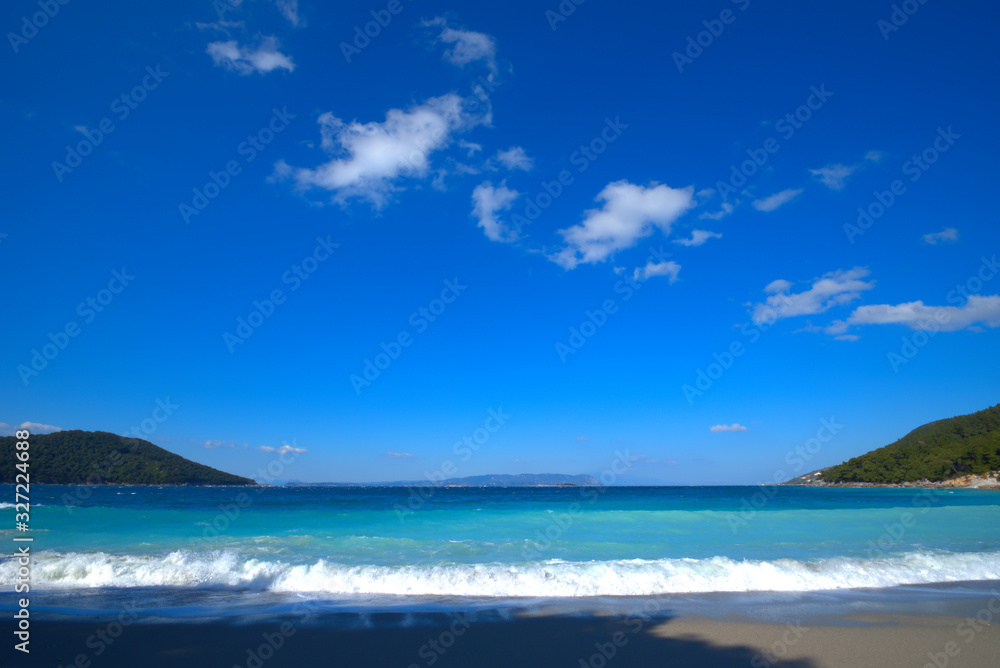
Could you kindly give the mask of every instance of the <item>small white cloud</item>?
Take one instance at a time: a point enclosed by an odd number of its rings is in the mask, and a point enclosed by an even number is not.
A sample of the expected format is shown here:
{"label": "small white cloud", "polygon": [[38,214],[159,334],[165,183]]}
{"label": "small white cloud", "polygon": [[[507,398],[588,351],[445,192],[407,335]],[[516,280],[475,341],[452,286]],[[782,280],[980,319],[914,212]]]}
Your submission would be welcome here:
{"label": "small white cloud", "polygon": [[473,31],[455,29],[448,26],[444,18],[439,17],[432,20],[423,22],[425,26],[442,26],[442,30],[438,37],[439,42],[453,45],[443,53],[446,60],[460,67],[479,60],[483,60],[492,72],[496,73],[496,47],[495,40],[487,34]]}
{"label": "small white cloud", "polygon": [[793,284],[789,281],[782,279],[776,279],[764,287],[764,292],[770,294],[775,294],[785,292],[791,288]]}
{"label": "small white cloud", "polygon": [[678,189],[654,183],[647,187],[636,185],[623,180],[609,183],[594,200],[604,202],[601,208],[588,210],[582,223],[559,231],[567,246],[549,258],[569,270],[583,263],[596,263],[604,261],[618,250],[631,247],[641,238],[648,236],[657,228],[668,234],[674,221],[694,205],[693,187]]}
{"label": "small white cloud", "polygon": [[734,205],[727,202],[721,203],[721,210],[714,212],[705,212],[699,215],[699,219],[713,220],[717,221],[730,214],[734,211]]}
{"label": "small white cloud", "polygon": [[0,436],[13,436],[19,430],[26,430],[31,434],[47,434],[64,430],[60,427],[27,421],[26,421],[16,425],[0,422]]}
{"label": "small white cloud", "polygon": [[[864,162],[854,165],[846,165],[839,163],[832,163],[817,169],[809,169],[810,173],[819,181],[831,189],[836,190],[841,190],[845,187],[847,178],[860,168],[864,166]],[[865,154],[864,160],[871,162],[879,162],[883,157],[882,151],[872,150]]]}
{"label": "small white cloud", "polygon": [[523,148],[519,146],[515,146],[505,151],[498,151],[496,157],[507,169],[512,171],[518,169],[525,171],[530,171],[533,167],[533,159],[528,156]]}
{"label": "small white cloud", "polygon": [[579,442],[588,441],[592,439],[589,437],[577,437],[575,440]]}
{"label": "small white cloud", "polygon": [[926,234],[922,236],[923,241],[928,244],[935,245],[940,241],[957,241],[958,237],[958,231],[956,228],[946,227],[940,232]]}
{"label": "small white cloud", "polygon": [[725,432],[743,432],[748,430],[748,428],[738,423],[734,423],[731,425],[720,424],[709,427],[709,431],[714,433]]}
{"label": "small white cloud", "polygon": [[835,340],[854,342],[859,340],[860,338],[859,336],[851,334],[843,334],[845,335],[834,336]]}
{"label": "small white cloud", "polygon": [[292,25],[298,27],[303,23],[298,13],[298,0],[275,0],[275,3],[282,14]]}
{"label": "small white cloud", "polygon": [[352,197],[367,199],[380,209],[396,190],[395,182],[404,177],[421,178],[430,174],[431,155],[445,148],[452,140],[454,135],[486,122],[488,110],[478,115],[465,107],[471,101],[452,93],[430,99],[407,110],[393,109],[387,111],[385,122],[347,123],[327,112],[318,117],[323,148],[338,156],[314,169],[304,168],[294,169],[281,162],[275,173],[276,178],[282,175],[293,177],[299,188],[306,189],[316,187],[336,192],[335,201],[343,202]]}
{"label": "small white cloud", "polygon": [[422,457],[409,453],[402,453],[389,451],[379,456],[382,458],[395,459],[422,459]]}
{"label": "small white cloud", "polygon": [[833,190],[840,190],[845,187],[847,177],[851,175],[857,168],[856,166],[848,166],[838,163],[829,165],[816,169],[812,169],[808,170],[822,183]]}
{"label": "small white cloud", "polygon": [[290,72],[294,70],[295,65],[290,58],[278,50],[278,43],[275,37],[265,37],[260,46],[255,49],[242,47],[234,40],[223,42],[213,42],[208,45],[207,52],[213,59],[216,65],[221,65],[242,75],[248,75],[254,73],[267,73],[277,69],[284,69]]}
{"label": "small white cloud", "polygon": [[476,153],[482,150],[482,145],[472,142],[467,141],[463,139],[459,139],[457,143],[460,148],[466,149],[468,157],[470,157]]}
{"label": "small white cloud", "polygon": [[472,193],[473,207],[472,214],[479,220],[478,224],[490,240],[501,242],[512,242],[518,240],[518,233],[496,217],[499,211],[510,210],[512,203],[521,195],[517,191],[507,188],[504,182],[498,187],[494,187],[492,183],[488,181],[476,187]]}
{"label": "small white cloud", "polygon": [[269,446],[259,446],[257,450],[264,452],[282,454],[286,454],[293,453],[300,454],[308,452],[308,450],[304,448],[299,448],[286,444],[276,448]]}
{"label": "small white cloud", "polygon": [[692,230],[691,237],[687,239],[675,239],[674,242],[689,247],[696,247],[702,245],[708,240],[712,238],[721,238],[722,234],[704,230],[694,229],[696,230]]}
{"label": "small white cloud", "polygon": [[770,295],[765,302],[756,304],[751,311],[753,320],[757,325],[795,316],[822,313],[838,305],[843,305],[860,298],[862,291],[874,288],[874,281],[862,280],[870,274],[868,268],[856,267],[850,270],[840,270],[828,273],[815,280],[809,289],[796,293],[790,293],[792,284],[781,279],[771,282],[765,289]]}
{"label": "small white cloud", "polygon": [[236,448],[237,444],[233,441],[211,440],[205,440],[202,445],[205,449]]}
{"label": "small white cloud", "polygon": [[851,325],[870,325],[901,324],[916,330],[945,331],[954,331],[974,326],[984,326],[990,328],[1000,327],[1000,295],[971,295],[963,306],[930,306],[918,301],[892,305],[885,304],[860,306],[844,321],[835,321],[825,330],[830,334],[842,334]]}
{"label": "small white cloud", "polygon": [[667,276],[671,284],[677,281],[681,265],[673,261],[654,262],[650,261],[642,268],[635,268],[633,275],[633,281],[644,281],[656,276]]}
{"label": "small white cloud", "polygon": [[770,212],[789,202],[803,192],[803,189],[786,189],[767,197],[753,201],[753,205],[756,210],[764,212]]}

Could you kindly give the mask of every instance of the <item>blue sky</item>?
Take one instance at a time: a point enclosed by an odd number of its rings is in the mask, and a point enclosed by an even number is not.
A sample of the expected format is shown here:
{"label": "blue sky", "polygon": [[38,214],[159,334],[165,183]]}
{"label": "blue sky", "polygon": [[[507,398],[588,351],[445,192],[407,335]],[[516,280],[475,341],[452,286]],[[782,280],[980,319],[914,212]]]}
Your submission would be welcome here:
{"label": "blue sky", "polygon": [[600,473],[624,456],[632,468],[613,482],[756,483],[829,465],[890,442],[926,421],[986,408],[997,402],[1000,238],[992,205],[998,151],[996,6],[987,2],[865,3],[600,3],[514,2],[500,4],[311,2],[36,3],[18,0],[2,9],[6,210],[0,225],[0,268],[5,280],[0,424],[134,433],[193,460],[254,478],[285,452],[280,479],[355,481],[414,479],[445,469],[455,475],[532,472]]}

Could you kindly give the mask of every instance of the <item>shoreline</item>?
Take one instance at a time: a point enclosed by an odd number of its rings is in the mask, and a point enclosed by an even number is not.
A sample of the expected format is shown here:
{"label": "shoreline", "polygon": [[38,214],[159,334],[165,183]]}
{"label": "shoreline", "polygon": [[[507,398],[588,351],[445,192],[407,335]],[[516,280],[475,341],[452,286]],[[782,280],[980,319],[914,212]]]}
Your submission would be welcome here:
{"label": "shoreline", "polygon": [[814,479],[821,470],[800,476],[779,484],[781,486],[815,487],[822,488],[906,488],[929,489],[975,489],[991,491],[1000,491],[1000,472],[995,471],[984,474],[972,474],[941,481],[933,481],[925,479],[896,483],[840,482],[834,483]]}

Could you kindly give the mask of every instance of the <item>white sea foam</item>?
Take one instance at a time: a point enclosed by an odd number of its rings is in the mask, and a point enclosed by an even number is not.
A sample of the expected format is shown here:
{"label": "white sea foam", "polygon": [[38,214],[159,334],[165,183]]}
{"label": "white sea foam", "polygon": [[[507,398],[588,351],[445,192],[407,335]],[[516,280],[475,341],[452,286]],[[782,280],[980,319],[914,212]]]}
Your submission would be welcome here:
{"label": "white sea foam", "polygon": [[[328,594],[437,595],[484,597],[542,596],[565,597],[704,592],[807,591],[959,581],[1000,579],[1000,553],[939,553],[917,552],[881,559],[832,558],[805,562],[788,559],[769,561],[737,561],[727,558],[568,562],[557,560],[512,564],[491,563],[402,566],[346,565],[323,560],[308,564],[249,559],[232,550],[210,554],[176,551],[164,557],[42,552],[35,555],[32,571],[33,584],[66,588],[165,586],[235,586],[287,592],[320,592]],[[8,559],[0,563],[0,584],[11,585],[16,578],[16,561]]]}

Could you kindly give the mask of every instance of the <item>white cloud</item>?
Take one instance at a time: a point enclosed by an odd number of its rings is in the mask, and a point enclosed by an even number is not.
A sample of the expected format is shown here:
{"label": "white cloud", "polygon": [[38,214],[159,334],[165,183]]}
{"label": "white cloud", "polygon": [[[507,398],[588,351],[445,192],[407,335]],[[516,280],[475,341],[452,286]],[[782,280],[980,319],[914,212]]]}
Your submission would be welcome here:
{"label": "white cloud", "polygon": [[763,212],[769,212],[774,210],[786,203],[790,201],[803,192],[803,189],[787,189],[762,199],[755,200],[753,203],[754,208]]}
{"label": "white cloud", "polygon": [[957,241],[958,235],[957,229],[949,227],[945,227],[941,232],[926,234],[922,236],[923,241],[929,244],[935,245],[940,241]]}
{"label": "white cloud", "polygon": [[515,146],[505,151],[498,151],[496,158],[509,170],[519,169],[525,171],[530,171],[533,167],[533,159],[528,156],[523,148],[518,146]]}
{"label": "white cloud", "polygon": [[575,440],[579,442],[592,440],[591,439],[591,437],[577,437]]}
{"label": "white cloud", "polygon": [[510,209],[513,202],[519,197],[520,193],[506,187],[505,183],[501,183],[499,187],[494,187],[492,183],[488,181],[476,187],[471,195],[474,205],[472,214],[478,219],[478,226],[483,228],[485,234],[491,241],[510,242],[518,240],[518,234],[497,218],[497,212]]}
{"label": "white cloud", "polygon": [[668,276],[671,284],[677,281],[681,265],[673,261],[654,262],[650,261],[642,268],[635,268],[633,275],[633,281],[643,281],[653,277],[662,276]]}
{"label": "white cloud", "polygon": [[438,37],[438,41],[454,45],[445,51],[444,58],[453,64],[462,67],[474,61],[484,60],[491,71],[496,72],[496,45],[494,39],[487,34],[473,31],[454,29],[448,26],[444,18],[439,17],[429,21],[424,21],[425,26],[442,25],[442,30]]}
{"label": "white cloud", "polygon": [[467,155],[470,157],[475,153],[482,150],[482,145],[472,142],[467,141],[463,139],[459,139],[457,143],[459,147],[463,148],[467,150]]}
{"label": "white cloud", "polygon": [[856,267],[848,271],[840,270],[828,273],[815,280],[809,289],[798,293],[790,293],[792,284],[781,279],[771,282],[764,290],[771,294],[764,303],[755,304],[751,312],[753,320],[756,324],[802,315],[822,313],[837,305],[843,305],[860,298],[861,292],[874,287],[874,281],[861,280],[870,274],[868,268]]}
{"label": "white cloud", "polygon": [[714,433],[725,432],[743,432],[748,430],[748,428],[738,423],[734,423],[731,425],[720,424],[709,427],[709,431]]}
{"label": "white cloud", "polygon": [[28,430],[30,434],[47,434],[64,430],[60,427],[26,421],[18,425],[13,425],[0,422],[0,436],[13,436],[17,430]]}
{"label": "white cloud", "polygon": [[727,202],[721,203],[721,210],[714,212],[705,212],[699,215],[699,219],[719,220],[733,212],[734,208],[733,204]]}
{"label": "white cloud", "polygon": [[846,178],[852,174],[857,168],[857,166],[848,166],[838,163],[829,165],[816,169],[808,170],[822,183],[828,187],[835,190],[840,190],[844,188],[846,184]]}
{"label": "white cloud", "polygon": [[216,65],[220,65],[244,75],[255,73],[267,73],[277,69],[285,69],[290,72],[294,70],[295,65],[289,57],[279,51],[276,37],[265,37],[260,46],[255,49],[240,46],[236,41],[216,42],[210,43],[207,48],[207,53],[211,55]]}
{"label": "white cloud", "polygon": [[835,336],[835,340],[854,342],[859,340],[860,338],[859,336],[851,334],[843,334],[845,335]]}
{"label": "white cloud", "polygon": [[413,454],[407,453],[402,453],[389,451],[379,456],[383,458],[398,459],[422,459],[422,457]]}
{"label": "white cloud", "polygon": [[318,118],[323,148],[339,156],[315,168],[292,168],[281,160],[275,167],[275,177],[292,177],[301,189],[315,187],[337,192],[334,200],[342,202],[351,197],[367,198],[378,208],[384,205],[396,188],[394,181],[403,177],[423,178],[428,174],[431,154],[444,148],[450,143],[454,134],[468,130],[485,121],[485,116],[473,114],[465,109],[466,99],[452,93],[427,100],[406,110],[390,109],[384,122],[361,123],[357,121],[347,123],[327,112]]}
{"label": "white cloud", "polygon": [[[846,165],[839,163],[832,163],[817,169],[808,169],[815,178],[828,187],[834,190],[840,190],[844,188],[848,177],[860,168],[864,166],[864,162],[854,165]],[[877,162],[881,160],[883,156],[882,151],[872,150],[865,154],[864,161]]]}
{"label": "white cloud", "polygon": [[980,325],[990,328],[1000,327],[1000,295],[971,295],[963,306],[930,306],[918,301],[892,305],[885,304],[859,306],[845,321],[834,321],[825,331],[830,334],[841,334],[853,325],[872,325],[901,324],[916,330],[953,331]]}
{"label": "white cloud", "polygon": [[233,440],[228,441],[216,440],[207,440],[201,445],[206,449],[211,449],[228,448],[233,449],[237,447],[237,445]]}
{"label": "white cloud", "polygon": [[616,251],[633,246],[640,238],[650,235],[658,226],[665,234],[669,234],[672,223],[693,206],[693,187],[675,189],[654,183],[647,187],[636,185],[623,180],[608,184],[594,200],[605,202],[601,208],[588,210],[582,223],[559,231],[567,244],[565,248],[549,258],[567,269],[573,269],[581,263],[596,263],[604,261]]}
{"label": "white cloud", "polygon": [[687,239],[675,239],[674,242],[689,247],[696,247],[701,245],[711,238],[721,238],[722,234],[704,230],[694,229],[691,234],[691,238]]}
{"label": "white cloud", "polygon": [[275,0],[276,5],[283,15],[292,25],[297,27],[302,24],[298,11],[298,0]]}
{"label": "white cloud", "polygon": [[299,448],[286,444],[278,448],[276,448],[269,446],[259,446],[257,450],[264,452],[283,454],[295,453],[300,454],[308,452],[308,450],[304,448]]}
{"label": "white cloud", "polygon": [[785,292],[790,289],[793,285],[791,282],[783,279],[776,279],[763,288],[765,293],[774,294]]}

